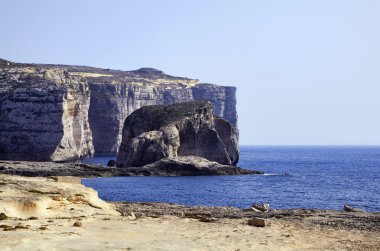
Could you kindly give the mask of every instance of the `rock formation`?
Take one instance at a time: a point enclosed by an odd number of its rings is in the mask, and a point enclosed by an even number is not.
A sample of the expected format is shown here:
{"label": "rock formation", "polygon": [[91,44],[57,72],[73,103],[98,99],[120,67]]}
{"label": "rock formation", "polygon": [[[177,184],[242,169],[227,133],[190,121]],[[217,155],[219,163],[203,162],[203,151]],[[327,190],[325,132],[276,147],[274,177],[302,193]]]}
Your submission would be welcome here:
{"label": "rock formation", "polygon": [[237,120],[236,110],[235,87],[225,87],[208,84],[199,84],[197,80],[193,80],[168,76],[159,71],[150,69],[149,71],[145,69],[144,74],[140,74],[141,70],[133,71],[134,75],[126,77],[87,77],[91,91],[91,103],[89,112],[90,124],[93,134],[93,140],[96,154],[116,154],[120,146],[123,124],[127,116],[137,109],[150,105],[166,105],[197,100],[209,100],[213,105],[215,114],[226,119],[236,126]]}
{"label": "rock formation", "polygon": [[58,69],[44,69],[24,67],[1,67],[0,72],[0,159],[31,160],[43,160],[64,161],[94,154],[92,139],[87,116],[90,102],[89,90],[86,80],[79,77],[71,76],[65,71]]}
{"label": "rock formation", "polygon": [[235,175],[258,174],[263,174],[263,172],[243,169],[239,167],[228,165],[224,165],[214,161],[210,161],[204,158],[199,157],[195,156],[179,156],[172,158],[164,158],[151,164],[146,165],[142,167],[138,167],[126,168],[124,172],[129,172],[138,174],[142,175],[167,176],[182,176],[215,175]]}
{"label": "rock formation", "polygon": [[175,158],[179,156],[196,156],[225,165],[235,165],[238,161],[239,152],[238,147],[237,130],[228,122],[218,117],[214,118],[212,106],[210,102],[206,101],[193,101],[195,102],[182,103],[165,106],[146,106],[139,109],[132,113],[125,121],[123,130],[122,141],[118,154],[117,163],[118,167],[139,167],[156,162],[164,158]]}
{"label": "rock formation", "polygon": [[[80,66],[60,65],[20,64],[0,59],[0,70],[1,74],[0,87],[0,129],[5,129],[1,132],[0,141],[0,159],[59,160],[73,159],[92,154],[113,154],[117,154],[120,145],[123,125],[125,118],[135,110],[148,105],[166,105],[197,100],[207,100],[211,102],[214,108],[214,114],[231,122],[234,127],[237,123],[235,87],[227,87],[201,83],[197,80],[167,75],[160,71],[150,68],[144,68],[134,71],[123,71]],[[25,132],[33,139],[26,139]],[[15,96],[9,95],[10,90]],[[58,138],[63,139],[62,145]],[[17,97],[21,92],[23,97]]]}
{"label": "rock formation", "polygon": [[8,161],[10,160],[0,161],[0,174],[13,175],[32,177],[63,177],[71,176],[91,178],[96,177],[125,176],[179,176],[212,175],[234,175],[257,174],[263,174],[263,172],[251,170],[246,170],[238,167],[223,165],[216,162],[212,162],[202,158],[194,156],[181,156],[174,158],[168,158],[162,159],[152,164],[141,167],[118,168],[111,165],[106,167],[102,165],[98,165],[72,162],[52,162]]}

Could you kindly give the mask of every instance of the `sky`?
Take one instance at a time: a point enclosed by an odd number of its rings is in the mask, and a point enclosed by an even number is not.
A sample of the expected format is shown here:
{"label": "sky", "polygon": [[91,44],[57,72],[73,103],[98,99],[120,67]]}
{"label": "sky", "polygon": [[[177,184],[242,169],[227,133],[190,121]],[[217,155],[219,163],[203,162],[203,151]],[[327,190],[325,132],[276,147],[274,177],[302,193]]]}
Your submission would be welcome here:
{"label": "sky", "polygon": [[63,1],[35,0],[0,0],[0,57],[14,62],[72,64],[127,70],[150,67],[159,69],[170,75],[194,78],[204,82],[237,87],[237,108],[239,119],[240,141],[241,145],[380,145],[380,0],[290,0],[284,1],[260,0],[190,0],[88,1],[67,0]]}

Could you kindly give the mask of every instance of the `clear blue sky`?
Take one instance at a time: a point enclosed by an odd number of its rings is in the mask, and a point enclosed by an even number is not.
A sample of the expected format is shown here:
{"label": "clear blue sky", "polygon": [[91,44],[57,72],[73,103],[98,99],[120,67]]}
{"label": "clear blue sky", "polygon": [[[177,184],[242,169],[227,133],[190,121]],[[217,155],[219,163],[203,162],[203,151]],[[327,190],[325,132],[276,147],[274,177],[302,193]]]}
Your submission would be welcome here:
{"label": "clear blue sky", "polygon": [[188,0],[82,1],[38,1],[0,0],[0,57],[17,62],[74,64],[129,70],[145,67],[152,67],[160,69],[171,75],[185,76],[220,85],[232,85],[237,87],[239,122],[241,144],[267,145],[380,144],[380,0],[344,0],[254,1]]}

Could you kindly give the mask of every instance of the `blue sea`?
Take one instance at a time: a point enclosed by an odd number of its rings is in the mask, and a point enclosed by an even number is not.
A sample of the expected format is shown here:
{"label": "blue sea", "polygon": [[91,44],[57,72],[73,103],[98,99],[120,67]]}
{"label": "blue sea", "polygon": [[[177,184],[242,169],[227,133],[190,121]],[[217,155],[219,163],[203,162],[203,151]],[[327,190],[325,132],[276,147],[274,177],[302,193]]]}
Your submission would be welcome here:
{"label": "blue sea", "polygon": [[[332,209],[342,209],[344,203],[370,211],[380,212],[380,146],[242,146],[238,166],[248,169],[264,171],[266,175],[220,176],[169,177],[119,177],[83,179],[82,183],[97,190],[101,198],[108,201],[168,202],[189,205],[232,206],[246,208],[255,203],[269,203],[272,208],[281,209],[301,208]],[[114,159],[116,156],[96,156],[86,162],[106,164],[109,159]]]}

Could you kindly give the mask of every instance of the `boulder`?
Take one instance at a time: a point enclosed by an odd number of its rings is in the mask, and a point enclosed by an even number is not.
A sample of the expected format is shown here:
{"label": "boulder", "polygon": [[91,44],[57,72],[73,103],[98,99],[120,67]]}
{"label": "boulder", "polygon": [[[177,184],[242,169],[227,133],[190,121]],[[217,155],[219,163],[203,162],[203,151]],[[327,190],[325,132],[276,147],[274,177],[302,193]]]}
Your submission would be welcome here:
{"label": "boulder", "polygon": [[111,159],[111,160],[108,161],[107,164],[108,167],[115,167],[116,165],[116,160]]}
{"label": "boulder", "polygon": [[211,103],[207,101],[193,101],[195,102],[182,103],[165,106],[148,106],[140,108],[127,117],[124,124],[121,144],[117,158],[117,163],[118,167],[141,167],[158,161],[165,158],[175,158],[181,156],[196,156],[224,165],[235,165],[239,159],[238,140],[238,132],[230,123],[223,119],[213,115],[213,111]]}
{"label": "boulder", "polygon": [[81,221],[78,221],[74,222],[73,226],[76,227],[81,227],[82,226],[82,222]]}
{"label": "boulder", "polygon": [[266,220],[264,218],[254,217],[250,219],[247,222],[248,225],[258,227],[265,227],[267,224]]}
{"label": "boulder", "polygon": [[345,206],[344,204],[344,211],[349,212],[365,212],[365,210],[357,208],[355,208],[351,206],[346,204]]}
{"label": "boulder", "polygon": [[265,204],[255,204],[251,205],[251,209],[256,212],[268,212],[270,208],[270,206],[271,205],[267,204],[263,203]]}

